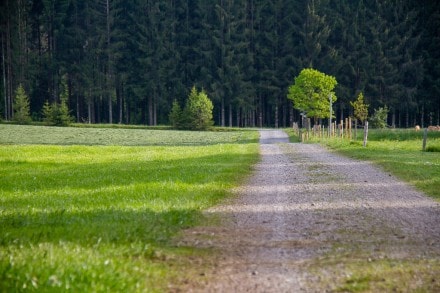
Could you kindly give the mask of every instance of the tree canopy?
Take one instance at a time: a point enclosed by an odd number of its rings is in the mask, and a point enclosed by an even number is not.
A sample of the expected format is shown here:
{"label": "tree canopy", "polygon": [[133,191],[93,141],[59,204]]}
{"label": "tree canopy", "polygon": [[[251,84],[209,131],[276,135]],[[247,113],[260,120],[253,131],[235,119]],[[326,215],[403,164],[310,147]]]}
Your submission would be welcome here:
{"label": "tree canopy", "polygon": [[204,89],[214,105],[213,118],[218,125],[243,126],[286,126],[299,119],[300,112],[292,109],[292,103],[286,96],[293,79],[304,68],[313,68],[336,78],[338,82],[335,93],[338,99],[334,107],[337,118],[354,114],[350,104],[361,91],[373,110],[388,105],[390,114],[388,124],[406,127],[416,124],[440,124],[440,1],[392,0],[388,1],[310,0],[260,0],[256,1],[218,0],[190,0],[184,1],[152,0],[89,0],[44,0],[22,1],[0,0],[0,116],[6,120],[12,120],[15,91],[21,83],[28,96],[31,116],[37,120],[43,120],[42,109],[47,100],[50,105],[61,102],[63,75],[67,78],[68,95],[67,106],[77,122],[99,123],[166,124],[174,99],[182,105],[193,85]]}
{"label": "tree canopy", "polygon": [[294,84],[289,87],[288,96],[293,102],[293,106],[308,117],[317,118],[329,118],[330,114],[329,108],[337,99],[334,89],[337,84],[335,77],[327,75],[314,69],[307,68],[302,70],[298,76],[294,80]]}

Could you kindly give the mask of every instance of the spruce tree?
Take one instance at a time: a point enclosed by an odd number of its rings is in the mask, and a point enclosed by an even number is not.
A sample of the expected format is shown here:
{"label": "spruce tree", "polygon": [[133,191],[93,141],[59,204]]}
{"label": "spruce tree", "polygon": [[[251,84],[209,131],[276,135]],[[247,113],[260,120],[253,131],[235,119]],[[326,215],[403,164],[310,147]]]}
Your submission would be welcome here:
{"label": "spruce tree", "polygon": [[30,122],[31,122],[30,111],[30,102],[28,97],[22,85],[20,84],[16,91],[15,96],[13,107],[14,111],[14,115],[13,120],[18,123],[22,124],[26,124]]}
{"label": "spruce tree", "polygon": [[182,128],[182,110],[177,100],[174,100],[173,103],[171,111],[169,115],[169,119],[170,123],[173,128],[178,129]]}
{"label": "spruce tree", "polygon": [[205,91],[198,92],[195,86],[190,90],[191,91],[185,105],[182,115],[182,124],[184,129],[195,130],[206,130],[214,124],[212,115],[213,105],[211,101],[208,97]]}

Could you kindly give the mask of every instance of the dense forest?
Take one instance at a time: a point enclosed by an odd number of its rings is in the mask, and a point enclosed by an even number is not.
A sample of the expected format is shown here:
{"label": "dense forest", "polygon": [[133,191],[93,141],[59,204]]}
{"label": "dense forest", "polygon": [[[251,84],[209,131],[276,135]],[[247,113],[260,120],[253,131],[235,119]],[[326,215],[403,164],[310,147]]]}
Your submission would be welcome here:
{"label": "dense forest", "polygon": [[12,106],[16,89],[22,84],[30,99],[31,112],[34,120],[41,120],[44,103],[59,101],[64,83],[68,89],[68,106],[75,121],[92,123],[167,124],[169,112],[175,99],[182,103],[194,85],[208,94],[214,105],[214,117],[216,125],[233,126],[286,126],[299,119],[299,113],[293,109],[291,101],[287,99],[287,89],[301,70],[310,67],[334,76],[338,82],[336,89],[337,101],[334,106],[338,119],[353,114],[350,104],[362,90],[371,114],[374,108],[386,106],[390,109],[388,123],[397,127],[411,127],[415,125],[440,124],[440,2],[432,0],[241,0],[92,0],[2,0],[0,6],[1,62],[0,111],[3,119],[11,120],[13,113]]}

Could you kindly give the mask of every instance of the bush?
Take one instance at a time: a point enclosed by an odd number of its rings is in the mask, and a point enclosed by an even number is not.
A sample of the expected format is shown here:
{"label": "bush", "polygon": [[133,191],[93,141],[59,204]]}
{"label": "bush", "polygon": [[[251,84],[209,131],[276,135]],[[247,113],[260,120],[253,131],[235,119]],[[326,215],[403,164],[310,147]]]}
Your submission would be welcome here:
{"label": "bush", "polygon": [[385,107],[380,107],[379,109],[375,109],[375,111],[373,115],[370,119],[371,127],[374,128],[386,128],[387,124],[388,109],[385,105]]}

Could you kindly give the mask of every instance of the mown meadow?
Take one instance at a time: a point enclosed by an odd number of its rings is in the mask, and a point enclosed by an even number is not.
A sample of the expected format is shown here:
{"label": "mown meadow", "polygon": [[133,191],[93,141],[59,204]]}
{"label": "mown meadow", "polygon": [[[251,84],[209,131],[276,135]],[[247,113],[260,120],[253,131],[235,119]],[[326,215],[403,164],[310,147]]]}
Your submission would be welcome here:
{"label": "mown meadow", "polygon": [[[363,148],[362,131],[358,131],[357,139],[327,138],[312,137],[309,142],[314,143],[320,143],[329,147],[345,155],[358,159],[371,161],[380,166],[387,172],[394,175],[411,184],[435,199],[440,200],[440,132],[433,131],[429,131],[428,135],[426,151],[422,151],[423,139],[423,131],[416,131],[413,129],[369,129],[367,146]],[[293,131],[289,129],[288,131],[292,141],[298,140]]]}
{"label": "mown meadow", "polygon": [[258,160],[258,133],[254,131],[206,132],[187,132],[163,130],[91,128],[65,128],[34,126],[0,125],[0,292],[40,291],[61,292],[70,290],[76,292],[162,292],[172,283],[181,282],[181,273],[192,254],[204,252],[176,246],[173,239],[183,229],[192,227],[204,221],[202,210],[217,203],[230,194],[230,189],[238,184],[249,172],[250,166]]}

